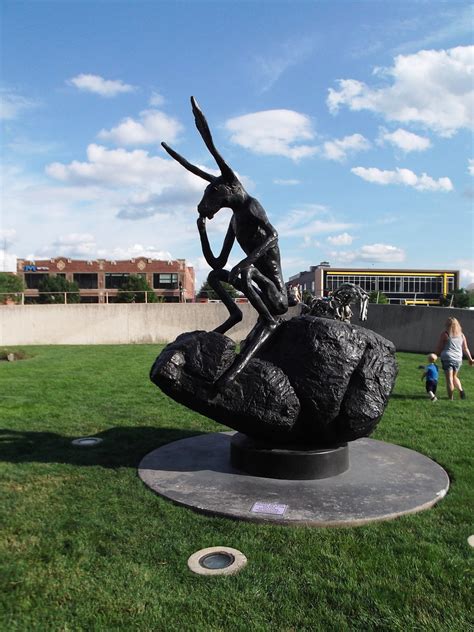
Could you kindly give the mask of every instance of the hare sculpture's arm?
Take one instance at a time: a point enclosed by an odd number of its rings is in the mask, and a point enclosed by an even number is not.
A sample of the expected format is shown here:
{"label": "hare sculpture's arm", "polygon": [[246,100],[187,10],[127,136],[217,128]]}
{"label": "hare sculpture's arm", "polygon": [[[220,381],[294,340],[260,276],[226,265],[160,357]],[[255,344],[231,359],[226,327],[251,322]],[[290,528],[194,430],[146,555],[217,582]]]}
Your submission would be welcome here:
{"label": "hare sculpture's arm", "polygon": [[235,240],[235,235],[231,222],[229,225],[220,255],[217,257],[214,256],[208,238],[206,228],[206,220],[205,216],[199,216],[197,223],[203,254],[207,262],[212,269],[215,270],[224,268],[227,262],[233,245]]}

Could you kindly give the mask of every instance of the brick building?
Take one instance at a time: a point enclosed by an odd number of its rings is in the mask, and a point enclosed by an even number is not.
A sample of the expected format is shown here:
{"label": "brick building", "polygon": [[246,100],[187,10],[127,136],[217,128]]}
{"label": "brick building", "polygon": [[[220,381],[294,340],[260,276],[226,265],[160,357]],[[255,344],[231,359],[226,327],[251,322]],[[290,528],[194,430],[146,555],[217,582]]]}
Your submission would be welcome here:
{"label": "brick building", "polygon": [[392,269],[370,268],[332,268],[328,262],[324,261],[318,265],[291,277],[287,285],[288,287],[299,285],[301,292],[306,291],[317,297],[326,296],[344,283],[352,283],[361,287],[369,293],[374,292],[380,292],[387,296],[391,304],[411,304],[440,305],[440,298],[459,289],[459,271],[453,270],[429,269]]}
{"label": "brick building", "polygon": [[131,274],[144,277],[157,296],[162,297],[165,302],[193,302],[195,298],[195,278],[194,269],[183,259],[165,261],[139,257],[125,260],[111,261],[103,259],[93,260],[78,260],[65,257],[58,257],[49,259],[31,261],[23,259],[17,259],[17,275],[22,278],[25,284],[25,302],[38,296],[38,285],[45,276],[60,276],[77,283],[80,289],[80,301],[86,303],[101,303],[114,302],[119,291]]}

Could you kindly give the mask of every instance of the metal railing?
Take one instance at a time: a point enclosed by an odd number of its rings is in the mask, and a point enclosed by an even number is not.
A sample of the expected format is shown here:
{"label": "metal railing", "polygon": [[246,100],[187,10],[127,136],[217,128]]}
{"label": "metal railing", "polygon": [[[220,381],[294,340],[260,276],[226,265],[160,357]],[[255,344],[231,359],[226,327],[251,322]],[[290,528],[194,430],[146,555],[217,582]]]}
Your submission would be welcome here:
{"label": "metal railing", "polygon": [[[11,304],[19,304],[23,305],[34,304],[111,304],[125,301],[117,301],[117,297],[122,293],[138,295],[144,295],[144,301],[137,300],[127,301],[126,303],[149,303],[149,295],[155,293],[150,290],[118,290],[111,292],[105,290],[98,293],[94,293],[90,291],[82,292],[78,291],[68,292],[38,292],[34,293],[24,292],[0,292],[0,305]],[[179,303],[193,302],[197,304],[216,303],[222,303],[220,299],[196,298],[191,301],[185,301],[185,293],[179,297]],[[165,289],[165,294],[155,294],[158,300],[153,302],[164,303],[167,296],[175,296]],[[86,299],[92,298],[96,298],[98,301],[72,301],[67,299],[69,295],[79,296]],[[248,299],[244,297],[237,297],[233,299],[237,303],[248,303]],[[38,301],[39,297],[43,295],[49,295],[52,300],[48,301]]]}
{"label": "metal railing", "polygon": [[[87,299],[94,298],[98,301],[85,301],[81,304],[98,304],[96,303],[106,304],[118,302],[130,303],[139,302],[149,303],[149,294],[154,294],[158,300],[153,302],[164,302],[165,295],[158,295],[150,290],[119,290],[110,293],[106,290],[98,293],[74,291],[70,292],[37,292],[33,293],[23,292],[0,292],[0,304],[19,304],[23,305],[34,304],[76,304],[82,301],[72,300],[67,299],[72,295]],[[121,301],[113,300],[122,294],[126,294],[143,296],[143,300]],[[38,301],[39,297],[45,295],[50,296],[50,301]],[[185,302],[184,297],[179,297],[179,302]]]}

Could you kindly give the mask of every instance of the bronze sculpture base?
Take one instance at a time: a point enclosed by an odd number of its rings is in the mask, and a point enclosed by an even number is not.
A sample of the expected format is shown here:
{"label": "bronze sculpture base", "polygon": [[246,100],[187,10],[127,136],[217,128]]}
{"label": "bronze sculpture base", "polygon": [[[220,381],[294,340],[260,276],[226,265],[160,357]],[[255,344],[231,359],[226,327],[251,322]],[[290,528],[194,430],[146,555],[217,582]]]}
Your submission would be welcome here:
{"label": "bronze sculpture base", "polygon": [[287,445],[279,445],[251,438],[244,434],[238,433],[232,436],[230,447],[230,453],[231,465],[238,470],[256,476],[289,480],[311,480],[327,478],[341,474],[349,469],[349,449],[347,443],[325,448],[320,446]]}

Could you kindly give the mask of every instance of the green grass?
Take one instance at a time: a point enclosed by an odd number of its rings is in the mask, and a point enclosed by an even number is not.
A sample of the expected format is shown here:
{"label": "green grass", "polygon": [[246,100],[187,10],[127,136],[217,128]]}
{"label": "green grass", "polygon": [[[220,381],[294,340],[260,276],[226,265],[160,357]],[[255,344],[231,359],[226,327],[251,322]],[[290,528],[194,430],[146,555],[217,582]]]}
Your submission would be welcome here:
{"label": "green grass", "polygon": [[[12,631],[195,631],[406,630],[463,631],[474,629],[472,613],[472,550],[466,540],[474,531],[472,517],[474,478],[472,459],[474,407],[474,371],[465,365],[460,373],[469,399],[448,402],[441,377],[437,404],[427,401],[417,365],[426,361],[423,356],[401,353],[398,384],[374,437],[420,451],[444,466],[452,479],[448,496],[431,510],[390,521],[354,528],[293,528],[245,523],[200,515],[155,496],[137,477],[137,466],[142,456],[164,443],[200,433],[224,429],[168,399],[147,379],[157,346],[27,347],[30,358],[13,363],[0,362],[0,389],[2,438],[0,464],[3,484],[2,507],[3,532],[1,558],[3,585],[1,630]],[[217,545],[233,546],[248,556],[248,565],[239,575],[204,579],[187,571],[187,558],[198,549]],[[107,440],[90,450],[71,447],[71,439],[96,434]]]}

